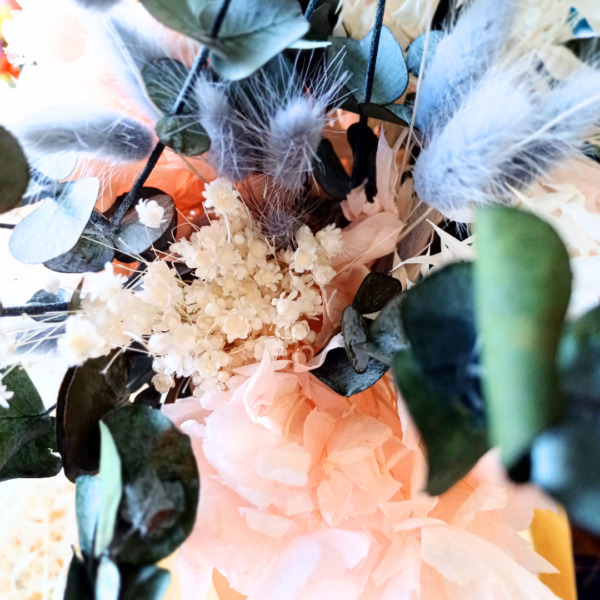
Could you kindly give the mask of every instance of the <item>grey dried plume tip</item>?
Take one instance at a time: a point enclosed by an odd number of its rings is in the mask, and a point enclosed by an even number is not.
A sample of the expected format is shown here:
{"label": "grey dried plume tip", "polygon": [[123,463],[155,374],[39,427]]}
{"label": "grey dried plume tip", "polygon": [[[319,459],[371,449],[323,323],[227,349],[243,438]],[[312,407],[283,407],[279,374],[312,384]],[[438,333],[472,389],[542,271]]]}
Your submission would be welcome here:
{"label": "grey dried plume tip", "polygon": [[121,113],[103,109],[83,109],[75,107],[54,107],[38,112],[12,129],[26,150],[37,154],[67,152],[73,151],[105,159],[111,162],[124,163],[141,161],[149,156],[155,144],[154,134],[146,125]]}
{"label": "grey dried plume tip", "polygon": [[486,71],[496,60],[505,46],[514,21],[519,0],[473,0],[461,15],[452,31],[442,39],[437,47],[434,59],[428,64],[421,86],[415,123],[419,130],[428,136],[449,120]]}

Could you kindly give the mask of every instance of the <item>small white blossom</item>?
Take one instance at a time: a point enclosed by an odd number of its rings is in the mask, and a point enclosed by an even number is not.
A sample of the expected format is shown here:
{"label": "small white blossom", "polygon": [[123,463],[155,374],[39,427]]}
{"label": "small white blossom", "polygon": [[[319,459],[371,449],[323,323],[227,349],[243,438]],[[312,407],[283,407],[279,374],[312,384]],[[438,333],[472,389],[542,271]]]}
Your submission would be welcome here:
{"label": "small white blossom", "polygon": [[165,209],[154,200],[141,200],[136,206],[135,208],[138,214],[139,221],[147,227],[155,229],[161,227],[159,226],[167,220],[164,219]]}
{"label": "small white blossom", "polygon": [[0,382],[0,407],[7,409],[9,408],[8,400],[10,400],[14,396],[14,392],[8,390],[6,386]]}
{"label": "small white blossom", "polygon": [[342,233],[341,229],[335,227],[335,225],[329,225],[317,233],[315,237],[325,251],[328,257],[332,257],[337,255],[342,251],[343,245]]}
{"label": "small white blossom", "polygon": [[44,275],[42,286],[44,290],[48,293],[55,295],[59,294],[60,288],[60,280],[56,273],[48,271]]}
{"label": "small white blossom", "polygon": [[162,374],[158,374],[153,377],[152,382],[159,393],[163,394],[168,392],[174,384],[174,378],[170,375]]}
{"label": "small white blossom", "polygon": [[336,274],[335,270],[331,267],[327,265],[328,266],[319,266],[314,273],[314,277],[317,284],[322,285],[326,285],[332,281]]}
{"label": "small white blossom", "polygon": [[106,263],[104,271],[87,276],[89,288],[89,293],[92,301],[99,300],[106,303],[112,302],[119,296],[126,281],[126,277],[114,273],[114,269],[112,263]]}
{"label": "small white blossom", "polygon": [[14,354],[15,350],[14,341],[14,337],[4,332],[0,331],[0,368],[2,368],[6,365],[8,361]]}
{"label": "small white blossom", "polygon": [[96,358],[105,353],[106,347],[104,339],[98,335],[96,328],[91,322],[80,315],[67,318],[65,335],[58,340],[58,349],[61,356],[65,358],[70,366],[77,366],[82,364],[87,360],[91,358]]}
{"label": "small white blossom", "polygon": [[239,195],[232,182],[225,178],[221,177],[206,185],[203,195],[206,200],[205,205],[206,208],[212,208],[217,216],[223,216],[232,217],[239,216],[242,210],[242,204],[239,199]]}
{"label": "small white blossom", "polygon": [[310,332],[309,324],[305,321],[299,321],[293,326],[291,330],[292,336],[295,340],[300,341],[306,339]]}

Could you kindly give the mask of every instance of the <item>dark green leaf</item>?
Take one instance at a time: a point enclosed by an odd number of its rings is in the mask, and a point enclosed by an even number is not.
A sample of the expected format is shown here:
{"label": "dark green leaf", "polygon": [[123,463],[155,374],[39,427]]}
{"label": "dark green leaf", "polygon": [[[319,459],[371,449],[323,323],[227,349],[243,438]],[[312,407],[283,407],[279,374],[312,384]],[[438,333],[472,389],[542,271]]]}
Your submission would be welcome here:
{"label": "dark green leaf", "polygon": [[0,213],[4,213],[18,206],[27,190],[29,183],[30,176],[28,163],[24,153],[20,145],[14,136],[1,126],[0,129],[0,190],[2,190],[0,197]]}
{"label": "dark green leaf", "polygon": [[76,479],[76,510],[79,542],[82,553],[87,557],[92,557],[94,548],[94,537],[100,511],[101,503],[101,482],[99,478],[87,475],[82,475]]}
{"label": "dark green leaf", "polygon": [[193,121],[188,117],[170,116],[165,116],[159,120],[156,126],[156,131],[157,135],[163,144],[173,150],[174,152],[188,156],[199,156],[210,150],[210,138],[200,123]]}
{"label": "dark green leaf", "polygon": [[169,571],[153,566],[139,568],[121,567],[121,579],[122,583],[120,600],[162,600],[170,585],[171,581],[171,575]]}
{"label": "dark green leaf", "polygon": [[143,406],[130,405],[106,415],[104,422],[112,434],[121,458],[124,494],[119,511],[116,536],[111,547],[111,554],[117,562],[138,565],[152,564],[170,555],[190,534],[195,520],[199,491],[198,471],[188,436],[184,435],[160,412]]}
{"label": "dark green leaf", "polygon": [[61,470],[61,460],[51,452],[57,449],[54,437],[54,418],[49,416],[37,391],[24,369],[19,366],[2,376],[2,384],[15,394],[9,401],[9,409],[0,409],[0,481],[18,478],[36,478],[53,477]]}
{"label": "dark green leaf", "polygon": [[596,36],[592,37],[576,38],[563,43],[565,46],[584,62],[595,66],[598,62],[598,58],[600,57],[600,37]]}
{"label": "dark green leaf", "polygon": [[173,221],[176,216],[176,209],[172,198],[160,190],[153,188],[143,188],[140,200],[155,200],[164,210],[163,223],[157,228],[149,228],[140,223],[138,213],[135,207],[128,211],[121,223],[120,227],[114,235],[114,242],[116,247],[123,252],[131,254],[139,254],[156,242],[166,232],[173,227]]}
{"label": "dark green leaf", "polygon": [[[304,18],[297,0],[232,0],[218,36],[218,43],[212,42],[211,62],[216,74],[230,80],[239,80],[249,76],[286,48],[304,36],[309,31],[309,24]],[[203,31],[210,31],[221,7],[221,1],[207,3],[200,11],[200,22]]]}
{"label": "dark green leaf", "polygon": [[412,121],[413,111],[408,107],[402,104],[390,104],[383,106],[376,104],[370,103],[368,104],[362,104],[358,105],[358,114],[365,115],[368,117],[404,126],[410,125]]}
{"label": "dark green leaf", "polygon": [[[425,33],[418,37],[409,47],[407,53],[407,65],[410,72],[419,77],[423,60],[425,44],[427,40],[427,34]],[[430,64],[434,57],[437,50],[437,47],[445,34],[441,31],[434,30],[429,32],[429,44],[427,54],[427,64]]]}
{"label": "dark green leaf", "polygon": [[103,556],[101,559],[97,569],[95,591],[95,600],[119,600],[120,582],[120,575],[118,567],[107,556]]}
{"label": "dark green leaf", "polygon": [[371,359],[368,364],[366,372],[363,374],[356,373],[351,364],[345,349],[343,348],[337,348],[329,352],[322,366],[311,371],[312,374],[340,395],[347,397],[357,394],[369,388],[380,379],[389,370],[389,366],[382,363],[375,359]]}
{"label": "dark green leaf", "polygon": [[344,200],[352,188],[351,178],[346,172],[339,158],[335,152],[332,143],[327,139],[323,137],[318,148],[316,157],[313,164],[313,173],[319,185],[333,198],[337,200]]}
{"label": "dark green leaf", "polygon": [[156,390],[156,389],[153,385],[149,385],[146,389],[140,392],[136,395],[134,400],[134,404],[139,405],[144,405],[154,409],[159,409],[161,406],[161,400],[162,394]]}
{"label": "dark green leaf", "polygon": [[28,264],[34,264],[46,262],[67,252],[76,245],[88,222],[98,196],[100,182],[92,177],[64,184],[61,195],[57,198],[47,198],[40,206],[21,221],[14,230],[9,241],[10,252],[19,261]]}
{"label": "dark green leaf", "polygon": [[86,566],[77,555],[74,554],[70,564],[68,572],[65,592],[63,600],[85,600],[94,598],[94,590],[89,580]]}
{"label": "dark green leaf", "polygon": [[[61,288],[57,294],[53,294],[45,291],[46,290],[40,290],[33,295],[25,304],[34,306],[37,305],[44,305],[55,304],[60,305],[69,301],[69,297],[67,291]],[[67,314],[53,317],[48,317],[44,315],[38,316],[31,316],[34,320],[43,322],[52,323],[61,322],[66,320]]]}
{"label": "dark green leaf", "polygon": [[[185,82],[190,70],[186,65],[172,58],[162,58],[153,61],[145,65],[142,70],[142,75],[147,92],[154,104],[164,113],[170,113]],[[192,94],[183,112],[192,112],[198,108],[196,103]]]}
{"label": "dark green leaf", "polygon": [[377,273],[373,272],[368,274],[362,283],[353,301],[352,306],[362,315],[371,314],[381,311],[387,303],[397,296],[402,293],[402,286],[399,280],[381,273]]}
{"label": "dark green leaf", "polygon": [[141,0],[141,2],[148,11],[159,21],[171,29],[198,40],[204,43],[209,40],[209,30],[205,30],[200,27],[198,16],[200,10],[209,0]]}
{"label": "dark green leaf", "polygon": [[111,543],[114,537],[118,511],[123,491],[122,470],[122,465],[115,441],[109,429],[104,423],[100,423],[101,441],[100,475],[101,487],[101,501],[95,540],[95,548],[94,553],[96,557],[101,556]]}
{"label": "dark green leaf", "polygon": [[376,359],[387,365],[392,366],[394,354],[407,347],[408,343],[403,329],[401,313],[405,295],[397,295],[390,301],[386,305],[369,328],[367,341],[359,346],[371,356]]}
{"label": "dark green leaf", "polygon": [[68,312],[71,313],[75,312],[81,309],[81,294],[84,282],[84,278],[82,278],[79,283],[76,289],[74,290],[69,303]]}
{"label": "dark green leaf", "polygon": [[541,487],[564,505],[572,522],[595,533],[600,535],[600,512],[598,508],[600,501],[600,430],[596,414],[595,422],[590,419],[571,419],[545,432],[536,439],[532,448],[532,482]]}
{"label": "dark green leaf", "polygon": [[[408,84],[408,71],[401,47],[390,30],[385,25],[382,29],[375,71],[374,84],[370,101],[375,104],[385,105],[395,102],[404,92]],[[359,105],[365,102],[364,90],[373,29],[363,40],[359,41],[351,38],[333,37],[328,38],[332,44],[328,49],[330,60],[334,60],[338,53],[345,51],[343,65],[350,73],[348,85]]]}
{"label": "dark green leaf", "polygon": [[75,273],[98,272],[104,269],[106,264],[112,262],[114,255],[113,245],[110,239],[97,232],[91,232],[86,229],[73,248],[67,252],[45,262],[44,266],[54,271],[64,273]]}
{"label": "dark green leaf", "polygon": [[304,39],[326,42],[333,33],[334,28],[338,18],[336,12],[338,4],[337,0],[320,0],[317,7],[312,14],[309,21],[310,28]]}
{"label": "dark green leaf", "polygon": [[571,276],[568,253],[558,234],[544,221],[530,213],[506,207],[486,207],[477,214],[478,254],[476,265],[475,292],[477,300],[477,322],[482,341],[482,364],[485,374],[484,387],[492,444],[500,446],[505,463],[510,466],[521,458],[537,435],[557,422],[564,410],[556,368],[556,356],[571,290]]}
{"label": "dark green leaf", "polygon": [[356,347],[359,344],[366,342],[367,338],[367,325],[361,314],[352,306],[348,306],[344,311],[342,318],[342,330],[345,347],[347,353],[354,371],[358,374],[364,374],[368,368],[369,358],[368,354]]}
{"label": "dark green leaf", "polygon": [[[57,410],[57,436],[59,448],[65,467],[65,473],[73,482],[80,473],[94,473],[98,471],[100,456],[100,432],[98,428],[99,422],[108,412],[125,404],[129,396],[129,391],[126,386],[127,378],[127,365],[124,357],[120,352],[118,357],[114,359],[115,351],[109,355],[86,361],[82,366],[69,369],[59,392]],[[110,368],[104,372],[110,363]]]}
{"label": "dark green leaf", "polygon": [[445,492],[468,473],[489,448],[485,424],[476,416],[466,410],[460,398],[445,397],[420,366],[416,356],[409,350],[402,350],[394,357],[394,371],[400,392],[424,440],[427,450],[429,469],[427,492],[431,495],[438,495]]}

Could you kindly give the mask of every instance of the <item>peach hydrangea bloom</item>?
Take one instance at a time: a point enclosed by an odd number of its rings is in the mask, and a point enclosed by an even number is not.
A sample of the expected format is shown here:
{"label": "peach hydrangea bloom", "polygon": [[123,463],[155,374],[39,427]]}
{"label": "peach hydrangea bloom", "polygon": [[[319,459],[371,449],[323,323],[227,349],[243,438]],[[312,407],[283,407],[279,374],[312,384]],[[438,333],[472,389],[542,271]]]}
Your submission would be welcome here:
{"label": "peach hydrangea bloom", "polygon": [[207,411],[194,399],[165,407],[165,411],[191,438],[201,474],[202,492],[195,530],[180,552],[179,568],[184,584],[184,600],[202,597],[214,567],[225,574],[233,588],[253,600],[393,600],[397,599],[446,600],[549,600],[557,597],[537,579],[536,573],[556,571],[517,533],[528,528],[535,507],[548,507],[547,501],[531,487],[513,487],[504,480],[494,451],[485,456],[471,473],[440,498],[424,494],[427,466],[419,436],[387,375],[369,390],[348,399],[337,395],[311,375],[306,355],[300,352],[290,360],[271,361],[266,352],[262,362],[237,368],[227,391],[218,393]]}

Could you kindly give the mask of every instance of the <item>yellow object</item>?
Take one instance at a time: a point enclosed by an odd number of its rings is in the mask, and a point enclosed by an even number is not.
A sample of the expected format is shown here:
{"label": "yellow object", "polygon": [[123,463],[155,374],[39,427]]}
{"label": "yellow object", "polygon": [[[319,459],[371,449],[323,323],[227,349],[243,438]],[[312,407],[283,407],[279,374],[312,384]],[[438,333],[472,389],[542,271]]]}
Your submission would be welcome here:
{"label": "yellow object", "polygon": [[536,510],[530,531],[534,549],[542,556],[557,568],[561,572],[556,574],[540,574],[540,580],[552,590],[562,600],[577,600],[571,533],[569,523],[564,509],[560,506],[558,514],[548,510]]}

